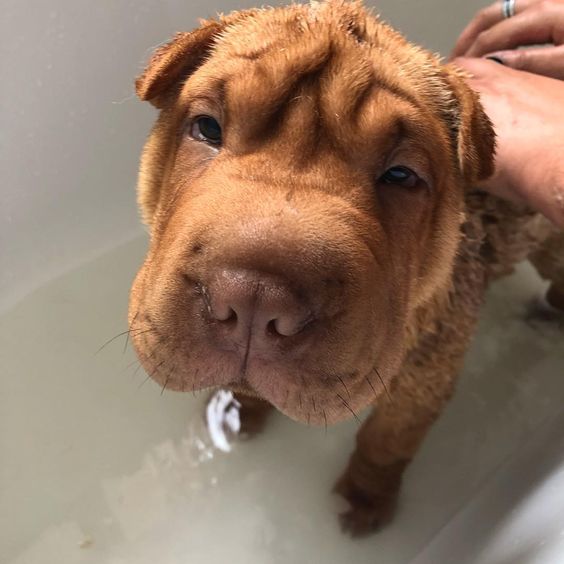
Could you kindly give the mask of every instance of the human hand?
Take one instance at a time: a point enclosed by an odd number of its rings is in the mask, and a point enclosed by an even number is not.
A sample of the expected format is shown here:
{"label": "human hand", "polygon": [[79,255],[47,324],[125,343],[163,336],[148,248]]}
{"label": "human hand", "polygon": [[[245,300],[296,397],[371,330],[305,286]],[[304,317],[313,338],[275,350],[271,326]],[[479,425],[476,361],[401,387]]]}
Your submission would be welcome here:
{"label": "human hand", "polygon": [[480,93],[482,103],[496,130],[498,141],[495,173],[481,187],[496,195],[510,200],[524,202],[534,209],[542,213],[557,225],[564,228],[564,82],[508,68],[486,59],[458,58],[453,63],[471,73],[470,85]]}
{"label": "human hand", "polygon": [[[492,56],[501,60],[506,66],[554,78],[564,79],[564,0],[516,0],[514,16],[504,19],[501,2],[496,2],[477,13],[461,34],[451,54],[452,58],[461,56],[470,57]],[[550,46],[516,49],[521,46],[550,44]]]}

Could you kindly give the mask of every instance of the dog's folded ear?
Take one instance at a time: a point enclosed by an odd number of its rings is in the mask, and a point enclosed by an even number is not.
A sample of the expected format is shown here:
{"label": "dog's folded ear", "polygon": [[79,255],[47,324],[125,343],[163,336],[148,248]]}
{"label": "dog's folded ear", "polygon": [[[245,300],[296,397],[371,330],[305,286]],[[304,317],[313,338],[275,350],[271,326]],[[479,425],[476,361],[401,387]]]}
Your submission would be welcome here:
{"label": "dog's folded ear", "polygon": [[163,97],[167,94],[202,63],[212,44],[214,39],[224,26],[222,21],[211,20],[202,22],[201,27],[191,32],[185,32],[177,33],[171,41],[158,47],[152,56],[145,70],[135,81],[136,92],[141,100],[150,102],[157,107],[161,108]]}
{"label": "dog's folded ear", "polygon": [[179,32],[167,43],[157,48],[144,71],[135,81],[136,93],[142,101],[149,101],[158,108],[161,108],[168,95],[182,85],[182,80],[186,78],[203,63],[218,36],[226,27],[255,14],[257,10],[243,10],[226,16],[222,16],[215,20],[201,20],[200,27],[190,32]]}
{"label": "dog's folded ear", "polygon": [[454,96],[453,120],[451,124],[454,135],[459,165],[464,179],[470,184],[486,179],[494,173],[495,143],[495,135],[493,127],[481,104],[477,93],[471,89],[466,80],[467,75],[463,71],[452,65],[446,65],[442,67],[444,77],[448,84]]}

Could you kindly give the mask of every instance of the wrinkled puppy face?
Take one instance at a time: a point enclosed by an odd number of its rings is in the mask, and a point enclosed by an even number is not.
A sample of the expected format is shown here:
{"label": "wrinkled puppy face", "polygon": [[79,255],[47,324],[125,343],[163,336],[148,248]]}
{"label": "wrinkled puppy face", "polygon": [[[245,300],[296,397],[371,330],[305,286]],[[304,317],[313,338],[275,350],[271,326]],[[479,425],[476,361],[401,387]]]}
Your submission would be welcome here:
{"label": "wrinkled puppy face", "polygon": [[441,66],[432,56],[414,48],[356,4],[332,3],[245,12],[207,23],[195,32],[180,35],[158,51],[136,85],[141,98],[151,100],[162,111],[143,154],[139,190],[142,213],[151,230],[151,247],[131,291],[130,318],[132,340],[147,372],[166,389],[189,391],[221,386],[261,396],[295,420],[317,424],[337,421],[374,402],[398,369],[408,345],[409,328],[416,313],[448,285],[462,217],[463,187],[491,169],[492,138],[490,128],[474,97],[454,71]]}

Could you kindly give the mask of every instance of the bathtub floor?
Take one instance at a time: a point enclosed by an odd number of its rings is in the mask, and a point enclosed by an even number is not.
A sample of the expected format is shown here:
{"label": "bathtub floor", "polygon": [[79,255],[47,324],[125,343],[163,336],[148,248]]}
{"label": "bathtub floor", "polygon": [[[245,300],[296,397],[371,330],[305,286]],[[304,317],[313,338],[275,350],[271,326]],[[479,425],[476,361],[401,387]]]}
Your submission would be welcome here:
{"label": "bathtub floor", "polygon": [[552,323],[524,321],[529,303],[544,287],[527,264],[516,275],[497,284],[492,291],[457,393],[406,475],[399,514],[392,526],[367,540],[351,540],[339,532],[336,516],[342,505],[330,492],[352,449],[356,423],[343,424],[328,430],[302,427],[277,414],[263,435],[224,454],[212,448],[202,423],[203,398],[161,391],[137,366],[131,349],[124,352],[125,338],[118,338],[95,355],[102,342],[126,329],[127,289],[144,252],[145,240],[137,240],[41,289],[0,318],[0,459],[0,561],[7,564],[170,564],[339,563],[402,564],[411,562],[469,501],[496,469],[540,428],[542,423],[559,412],[564,402],[564,331]]}

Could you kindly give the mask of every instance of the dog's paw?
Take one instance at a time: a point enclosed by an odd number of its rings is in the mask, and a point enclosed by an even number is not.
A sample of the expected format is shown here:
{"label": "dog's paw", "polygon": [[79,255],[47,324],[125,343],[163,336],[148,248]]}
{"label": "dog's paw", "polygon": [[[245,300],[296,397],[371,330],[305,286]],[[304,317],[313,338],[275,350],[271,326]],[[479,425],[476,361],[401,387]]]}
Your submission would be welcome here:
{"label": "dog's paw", "polygon": [[398,490],[389,491],[384,496],[368,492],[357,485],[352,478],[351,474],[348,470],[338,481],[334,488],[334,492],[342,496],[348,503],[350,508],[338,516],[342,530],[354,537],[361,537],[373,533],[389,523],[393,518],[397,504]]}

